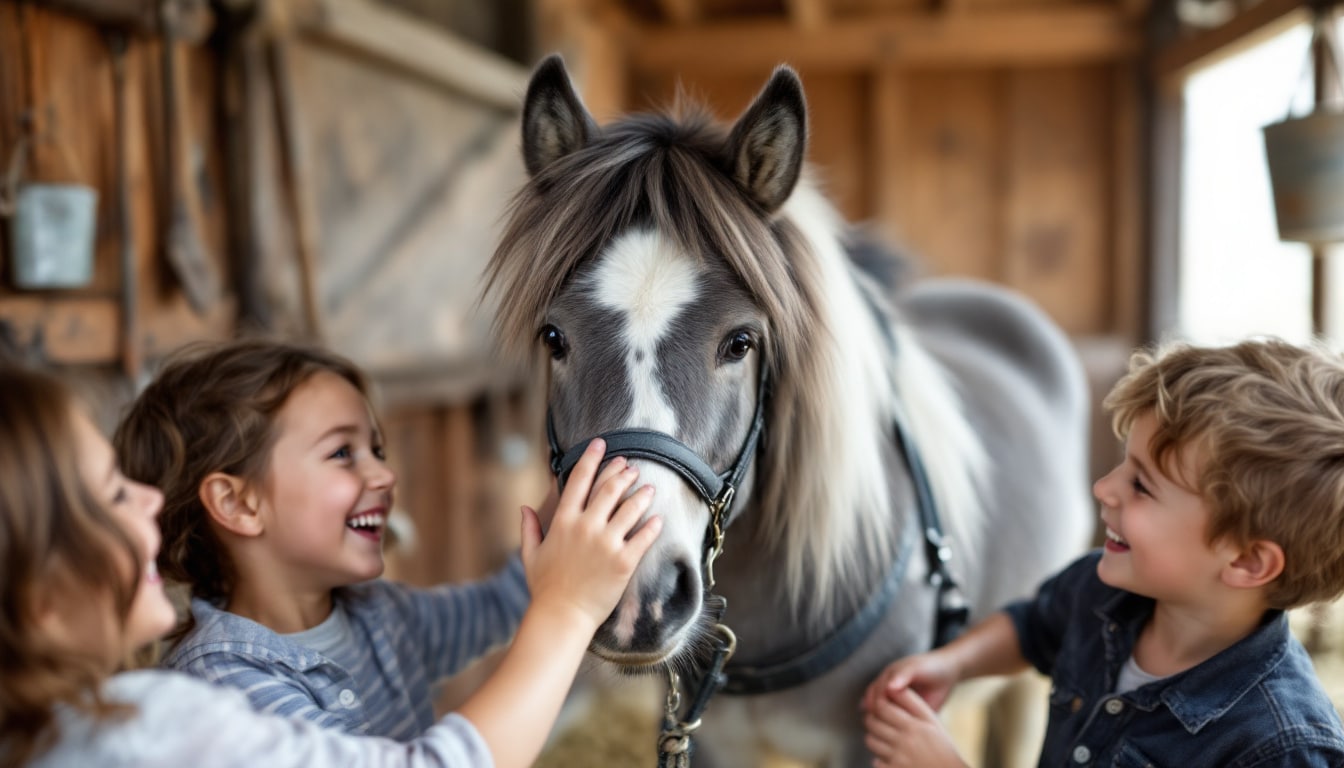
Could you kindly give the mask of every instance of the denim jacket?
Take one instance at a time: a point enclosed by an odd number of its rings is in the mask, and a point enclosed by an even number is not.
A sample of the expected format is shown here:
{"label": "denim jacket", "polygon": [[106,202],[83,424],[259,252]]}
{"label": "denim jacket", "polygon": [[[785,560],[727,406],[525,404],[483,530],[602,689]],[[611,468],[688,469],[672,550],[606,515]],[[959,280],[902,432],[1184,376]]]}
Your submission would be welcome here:
{"label": "denim jacket", "polygon": [[1344,726],[1318,681],[1306,651],[1290,633],[1283,611],[1268,611],[1259,627],[1245,638],[1193,668],[1122,694],[1114,694],[1117,677],[1153,610],[1155,601],[1105,585],[1096,574],[1100,554],[1088,554],[1042,585],[1036,596],[1005,608],[1014,623],[1024,658],[1052,679],[1049,720],[1039,765],[1055,767],[1250,768],[1254,767],[1337,768],[1344,765]]}

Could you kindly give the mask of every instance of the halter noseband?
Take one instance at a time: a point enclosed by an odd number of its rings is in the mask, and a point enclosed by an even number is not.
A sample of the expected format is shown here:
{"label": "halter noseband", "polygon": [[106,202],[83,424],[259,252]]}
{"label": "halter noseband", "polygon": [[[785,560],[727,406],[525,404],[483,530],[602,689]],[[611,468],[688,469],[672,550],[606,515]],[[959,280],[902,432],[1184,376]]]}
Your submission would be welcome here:
{"label": "halter noseband", "polygon": [[[693,450],[674,437],[659,431],[637,428],[618,429],[597,435],[606,442],[606,455],[651,460],[671,469],[689,485],[711,510],[704,564],[706,589],[714,587],[713,563],[722,552],[724,532],[732,517],[730,513],[737,489],[741,484],[755,455],[765,418],[765,404],[768,388],[768,369],[763,359],[760,365],[756,404],[750,428],[732,465],[723,473],[718,473]],[[552,409],[548,407],[546,425],[551,458],[550,467],[561,489],[592,438],[578,441],[567,450],[561,448],[555,432]]]}

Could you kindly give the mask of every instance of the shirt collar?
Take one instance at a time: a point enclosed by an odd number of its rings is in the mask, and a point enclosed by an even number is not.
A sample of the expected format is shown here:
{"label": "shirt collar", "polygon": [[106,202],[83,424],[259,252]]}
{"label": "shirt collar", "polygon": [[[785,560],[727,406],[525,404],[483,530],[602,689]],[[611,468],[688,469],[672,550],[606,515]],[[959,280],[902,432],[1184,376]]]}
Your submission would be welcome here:
{"label": "shirt collar", "polygon": [[[1138,707],[1150,711],[1160,703],[1165,705],[1188,732],[1194,734],[1229,710],[1249,691],[1257,685],[1281,663],[1289,647],[1289,630],[1286,615],[1282,610],[1268,610],[1254,632],[1199,665],[1152,685],[1141,687],[1125,695]],[[1098,606],[1095,612],[1103,621],[1103,630],[1113,622],[1123,629],[1120,640],[1124,647],[1119,649],[1121,663],[1131,654],[1139,632],[1152,613],[1154,601],[1126,592],[1119,592]]]}

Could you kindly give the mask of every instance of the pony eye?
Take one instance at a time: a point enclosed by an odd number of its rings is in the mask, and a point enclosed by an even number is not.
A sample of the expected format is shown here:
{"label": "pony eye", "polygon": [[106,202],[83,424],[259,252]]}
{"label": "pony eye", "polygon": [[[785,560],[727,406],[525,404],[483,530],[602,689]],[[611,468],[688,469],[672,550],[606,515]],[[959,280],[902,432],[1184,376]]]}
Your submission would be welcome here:
{"label": "pony eye", "polygon": [[744,330],[737,330],[728,336],[720,347],[719,357],[721,361],[734,362],[743,360],[755,345],[755,341],[750,333]]}
{"label": "pony eye", "polygon": [[539,333],[539,338],[549,351],[551,357],[555,360],[563,359],[568,350],[568,346],[567,341],[563,333],[553,325],[548,324],[543,327]]}

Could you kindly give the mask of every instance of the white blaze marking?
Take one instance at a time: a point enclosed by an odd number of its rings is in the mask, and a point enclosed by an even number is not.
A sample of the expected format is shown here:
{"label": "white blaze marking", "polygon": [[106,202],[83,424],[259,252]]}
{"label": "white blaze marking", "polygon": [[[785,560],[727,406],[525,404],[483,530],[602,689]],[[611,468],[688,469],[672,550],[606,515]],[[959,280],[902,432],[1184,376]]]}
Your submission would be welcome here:
{"label": "white blaze marking", "polygon": [[[594,300],[602,307],[620,313],[624,320],[621,331],[632,399],[627,425],[676,434],[678,423],[675,411],[656,378],[657,349],[678,314],[698,297],[698,271],[694,260],[653,231],[634,231],[616,238],[593,273],[589,288]],[[640,587],[658,576],[659,568],[667,568],[683,549],[695,561],[699,538],[703,533],[703,515],[696,515],[698,501],[677,475],[656,463],[640,462],[641,476],[636,485],[650,484],[656,488],[656,504],[664,519],[664,530],[660,540],[642,561],[617,610],[617,619],[612,629],[619,644],[631,643],[640,610]],[[660,599],[649,607],[653,621],[661,620],[664,606]]]}
{"label": "white blaze marking", "polygon": [[636,231],[624,235],[614,241],[593,275],[593,296],[602,307],[623,313],[625,320],[623,335],[626,345],[626,361],[633,397],[628,426],[637,426],[674,434],[678,425],[675,413],[658,384],[654,371],[658,344],[670,327],[673,319],[697,297],[697,271],[692,260],[654,232]]}

